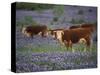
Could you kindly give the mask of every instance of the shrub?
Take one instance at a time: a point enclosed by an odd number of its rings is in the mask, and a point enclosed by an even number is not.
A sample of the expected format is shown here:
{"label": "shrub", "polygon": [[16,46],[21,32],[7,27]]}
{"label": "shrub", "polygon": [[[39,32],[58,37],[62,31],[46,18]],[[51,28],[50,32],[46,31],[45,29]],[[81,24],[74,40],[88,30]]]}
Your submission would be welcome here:
{"label": "shrub", "polygon": [[58,20],[58,17],[54,17],[53,20],[55,22],[59,21]]}
{"label": "shrub", "polygon": [[78,13],[78,15],[83,15],[84,13],[84,11],[83,10],[79,10]]}
{"label": "shrub", "polygon": [[75,19],[73,17],[71,21],[69,22],[73,24],[75,23]]}
{"label": "shrub", "polygon": [[92,9],[88,9],[89,12],[92,12]]}
{"label": "shrub", "polygon": [[29,10],[40,10],[53,8],[53,5],[49,4],[42,4],[36,3],[38,4],[34,3],[29,3],[21,2],[20,4],[20,2],[16,4],[16,9],[20,9]]}
{"label": "shrub", "polygon": [[86,22],[82,19],[77,19],[79,20],[72,18],[72,21],[71,19],[70,23],[75,24],[85,23]]}
{"label": "shrub", "polygon": [[58,5],[54,7],[53,12],[55,16],[61,16],[64,12],[64,6],[63,6]]}
{"label": "shrub", "polygon": [[19,26],[23,27],[25,25],[36,25],[37,24],[32,18],[32,16],[25,16],[24,19],[20,20],[16,22],[16,26]]}
{"label": "shrub", "polygon": [[54,22],[58,21],[58,20],[62,15],[64,12],[64,6],[56,5],[58,6],[54,6],[53,13],[55,17],[54,16],[53,21],[56,21]]}

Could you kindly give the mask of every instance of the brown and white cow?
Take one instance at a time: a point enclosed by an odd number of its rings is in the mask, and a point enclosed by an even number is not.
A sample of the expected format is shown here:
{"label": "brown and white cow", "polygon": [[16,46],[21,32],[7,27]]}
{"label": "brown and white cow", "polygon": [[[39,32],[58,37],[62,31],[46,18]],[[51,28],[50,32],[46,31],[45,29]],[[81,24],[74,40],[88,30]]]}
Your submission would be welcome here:
{"label": "brown and white cow", "polygon": [[[65,31],[64,29],[55,29],[55,30],[51,30],[51,35],[53,35],[53,37],[60,41],[60,43],[64,43],[65,45],[68,49],[69,47],[72,48],[72,44],[75,44],[79,42],[85,42],[87,47],[90,47],[92,42],[91,41],[92,40],[92,33],[94,32],[92,31],[92,26],[89,27],[89,26],[81,25],[80,27],[74,28],[73,29],[66,29]],[[82,27],[81,27],[82,26]]]}
{"label": "brown and white cow", "polygon": [[[73,29],[82,28],[88,29],[89,31],[94,32],[96,30],[96,26],[92,24],[87,24],[89,23],[85,24],[82,24],[74,26],[70,26],[69,29]],[[79,43],[80,42],[86,43],[86,41],[84,38],[80,39]]]}
{"label": "brown and white cow", "polygon": [[82,40],[86,42],[87,47],[90,47],[91,43],[91,41],[92,37],[91,39],[92,32],[90,30],[83,28],[79,28],[77,29],[65,30],[66,31],[62,32],[62,40],[66,46],[66,47],[70,48],[68,47],[72,48],[72,44],[78,43],[81,39],[82,42]]}
{"label": "brown and white cow", "polygon": [[38,26],[27,26],[22,28],[22,33],[26,35],[27,37],[31,37],[31,38],[35,35],[41,35],[42,37],[46,37],[47,35],[47,26],[43,25],[43,26],[36,25]]}

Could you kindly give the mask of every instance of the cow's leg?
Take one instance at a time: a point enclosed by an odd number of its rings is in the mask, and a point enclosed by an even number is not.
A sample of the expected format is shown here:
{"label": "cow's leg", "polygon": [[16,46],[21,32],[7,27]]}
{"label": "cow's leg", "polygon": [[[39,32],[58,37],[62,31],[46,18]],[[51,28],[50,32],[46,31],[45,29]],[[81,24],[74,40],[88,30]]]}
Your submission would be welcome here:
{"label": "cow's leg", "polygon": [[61,43],[59,44],[63,46],[64,44],[62,40],[58,39],[58,42]]}
{"label": "cow's leg", "polygon": [[79,41],[79,43],[83,45],[84,46],[83,49],[83,51],[86,51],[86,47],[84,45],[86,45],[86,41],[87,42],[85,38],[81,38]]}
{"label": "cow's leg", "polygon": [[30,38],[33,39],[33,33],[30,33]]}
{"label": "cow's leg", "polygon": [[46,37],[45,32],[41,32],[41,35],[44,39]]}
{"label": "cow's leg", "polygon": [[68,42],[64,40],[64,43],[68,51]]}
{"label": "cow's leg", "polygon": [[71,49],[72,51],[72,45],[71,41],[64,41],[65,47],[66,45],[67,50]]}
{"label": "cow's leg", "polygon": [[41,32],[41,36],[44,37],[44,32]]}
{"label": "cow's leg", "polygon": [[70,48],[73,53],[74,51],[74,49],[72,47],[72,43],[70,39],[69,44],[69,50]]}
{"label": "cow's leg", "polygon": [[90,36],[88,36],[85,38],[86,42],[86,48],[87,50],[91,50],[91,46],[92,48],[91,44],[92,40],[91,40]]}

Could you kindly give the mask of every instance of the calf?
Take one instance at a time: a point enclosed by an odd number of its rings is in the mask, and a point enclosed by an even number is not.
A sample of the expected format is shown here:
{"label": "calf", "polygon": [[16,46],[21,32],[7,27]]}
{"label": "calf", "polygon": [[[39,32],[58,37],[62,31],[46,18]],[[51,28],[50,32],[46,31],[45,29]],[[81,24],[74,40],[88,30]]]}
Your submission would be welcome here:
{"label": "calf", "polygon": [[22,29],[22,33],[26,35],[27,37],[31,37],[31,38],[35,35],[41,35],[42,37],[46,37],[47,35],[47,26],[43,25],[44,26],[31,26],[23,27]]}

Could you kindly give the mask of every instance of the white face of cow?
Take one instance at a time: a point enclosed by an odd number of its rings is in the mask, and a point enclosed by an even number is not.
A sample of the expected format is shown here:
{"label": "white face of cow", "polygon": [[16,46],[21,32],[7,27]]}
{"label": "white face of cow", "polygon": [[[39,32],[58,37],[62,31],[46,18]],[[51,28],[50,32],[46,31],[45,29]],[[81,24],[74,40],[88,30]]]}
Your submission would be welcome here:
{"label": "white face of cow", "polygon": [[61,34],[65,33],[61,30],[59,30],[51,32],[54,33],[50,35],[55,39],[57,39],[60,43],[60,44],[64,45],[63,40],[62,42],[62,37],[63,35]]}
{"label": "white face of cow", "polygon": [[58,31],[53,31],[52,37],[58,40],[62,40],[62,35],[63,31],[61,30],[56,30]]}
{"label": "white face of cow", "polygon": [[57,37],[55,37],[59,40],[62,40],[62,35],[63,31],[57,31],[56,33]]}
{"label": "white face of cow", "polygon": [[22,29],[22,33],[25,34],[26,28],[27,27],[23,27]]}
{"label": "white face of cow", "polygon": [[26,28],[27,27],[23,27],[22,29],[22,33],[28,37],[32,36],[29,34],[31,33],[27,33]]}

